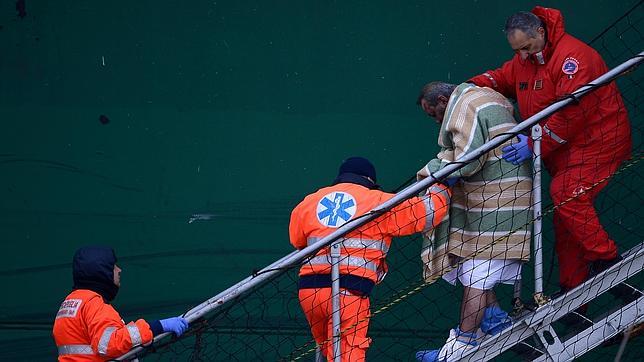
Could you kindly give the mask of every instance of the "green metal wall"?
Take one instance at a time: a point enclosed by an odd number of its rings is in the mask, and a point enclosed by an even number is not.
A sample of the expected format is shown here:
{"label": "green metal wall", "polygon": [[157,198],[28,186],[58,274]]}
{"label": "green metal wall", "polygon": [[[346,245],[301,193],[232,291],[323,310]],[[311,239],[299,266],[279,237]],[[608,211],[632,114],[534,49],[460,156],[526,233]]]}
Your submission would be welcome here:
{"label": "green metal wall", "polygon": [[[0,240],[2,246],[0,323],[22,323],[22,329],[0,329],[0,359],[51,360],[55,353],[48,326],[71,285],[70,257],[78,246],[90,243],[111,244],[121,258],[123,286],[115,304],[127,319],[178,314],[290,251],[287,231],[289,211],[304,195],[331,181],[342,158],[359,154],[374,160],[384,189],[395,189],[436,153],[437,126],[413,104],[419,88],[430,79],[459,82],[512,56],[501,30],[506,17],[517,10],[530,10],[535,3],[526,1],[158,1],[25,1],[25,16],[19,16],[14,1],[0,1]],[[590,40],[637,1],[544,1],[563,10],[569,31],[583,40]],[[194,213],[212,214],[209,220],[188,221]],[[102,114],[110,120],[106,125],[98,120]]]}

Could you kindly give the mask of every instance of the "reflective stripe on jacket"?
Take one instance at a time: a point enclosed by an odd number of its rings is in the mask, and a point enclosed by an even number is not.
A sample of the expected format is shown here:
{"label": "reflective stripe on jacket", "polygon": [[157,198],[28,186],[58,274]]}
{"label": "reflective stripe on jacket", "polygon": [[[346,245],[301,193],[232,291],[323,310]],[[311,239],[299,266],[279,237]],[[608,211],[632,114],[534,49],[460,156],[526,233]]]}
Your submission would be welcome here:
{"label": "reflective stripe on jacket", "polygon": [[[547,32],[547,42],[543,51],[535,54],[523,61],[518,53],[500,68],[486,72],[469,80],[477,85],[490,87],[507,97],[516,99],[522,119],[526,119],[558,100],[568,96],[580,87],[589,83],[606,72],[608,68],[599,54],[591,47],[565,32],[563,16],[559,10],[537,6],[531,11],[543,21]],[[541,122],[544,127],[541,150],[544,163],[552,175],[569,167],[589,163],[599,163],[618,164],[629,157],[631,150],[631,134],[627,111],[614,81],[582,97],[578,103],[571,104]]]}
{"label": "reflective stripe on jacket", "polygon": [[141,319],[126,325],[116,310],[110,305],[105,303],[100,295],[90,290],[79,289],[74,291],[62,302],[54,323],[53,334],[58,350],[58,361],[105,361],[122,355],[137,345],[148,343],[152,340],[153,335],[147,322]]}
{"label": "reflective stripe on jacket", "polygon": [[[339,265],[341,274],[349,274],[365,278],[377,283],[383,278],[387,270],[385,258],[389,250],[392,237],[408,235],[429,230],[441,222],[447,213],[450,193],[444,185],[433,185],[428,195],[409,199],[387,212],[350,233],[341,241]],[[305,198],[292,212],[289,229],[290,241],[295,248],[301,249],[316,242],[330,234],[343,224],[368,212],[395,195],[376,190],[372,190],[356,184],[348,183],[342,183],[323,188]],[[327,246],[309,260],[305,261],[300,271],[300,275],[331,274],[331,258]]]}

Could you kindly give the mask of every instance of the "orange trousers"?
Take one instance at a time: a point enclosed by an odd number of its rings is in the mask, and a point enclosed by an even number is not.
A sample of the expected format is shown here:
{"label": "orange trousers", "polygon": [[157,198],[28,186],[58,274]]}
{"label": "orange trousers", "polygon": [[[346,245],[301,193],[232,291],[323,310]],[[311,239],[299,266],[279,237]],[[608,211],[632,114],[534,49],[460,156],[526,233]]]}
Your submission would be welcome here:
{"label": "orange trousers", "polygon": [[[352,295],[347,291],[341,289],[340,301],[341,313],[341,361],[364,361],[366,353],[371,341],[367,336],[370,315],[370,303],[369,298]],[[318,288],[314,289],[299,289],[299,296],[300,303],[309,324],[311,331],[316,342],[329,361],[333,361],[332,325],[332,300],[331,288]]]}

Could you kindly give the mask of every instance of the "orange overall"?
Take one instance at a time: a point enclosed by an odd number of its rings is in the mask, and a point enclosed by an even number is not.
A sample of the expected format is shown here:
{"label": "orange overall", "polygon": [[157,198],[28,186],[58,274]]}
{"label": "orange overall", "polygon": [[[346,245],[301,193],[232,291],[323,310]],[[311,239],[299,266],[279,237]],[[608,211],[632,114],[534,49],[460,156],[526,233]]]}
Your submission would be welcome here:
{"label": "orange overall", "polygon": [[[450,193],[444,185],[433,185],[428,195],[409,199],[342,238],[339,263],[341,295],[341,356],[343,361],[363,361],[370,341],[367,335],[370,313],[368,296],[373,286],[382,280],[387,270],[385,258],[390,246],[391,238],[426,231],[440,223],[447,213]],[[302,249],[328,235],[343,224],[368,212],[395,195],[351,183],[340,183],[319,190],[308,196],[292,211],[289,230],[291,244],[298,249]],[[333,360],[332,329],[331,269],[330,248],[321,249],[316,255],[304,263],[300,271],[300,284],[299,299],[315,340],[329,360]]]}
{"label": "orange overall", "polygon": [[125,325],[119,314],[110,304],[106,304],[98,293],[90,290],[78,289],[68,295],[66,299],[62,302],[54,323],[53,334],[58,350],[58,361],[107,361],[128,352],[132,347],[152,342],[153,334],[147,322],[141,319]]}

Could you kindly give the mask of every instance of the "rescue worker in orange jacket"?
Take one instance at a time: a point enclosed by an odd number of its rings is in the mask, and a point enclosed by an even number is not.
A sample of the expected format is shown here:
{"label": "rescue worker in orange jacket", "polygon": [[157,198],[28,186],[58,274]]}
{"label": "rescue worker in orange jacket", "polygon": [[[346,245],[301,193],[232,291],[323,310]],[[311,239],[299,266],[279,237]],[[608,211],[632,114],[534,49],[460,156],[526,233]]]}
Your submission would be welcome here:
{"label": "rescue worker in orange jacket", "polygon": [[126,325],[116,310],[109,303],[115,298],[120,286],[120,269],[116,264],[116,257],[112,247],[90,246],[76,250],[73,261],[73,290],[62,303],[55,318],[53,334],[58,350],[58,361],[104,361],[118,357],[136,346],[150,343],[155,335],[165,332],[172,332],[179,336],[188,328],[188,323],[185,319],[178,317],[154,321],[149,323],[141,319]]}
{"label": "rescue worker in orange jacket", "polygon": [[[392,237],[408,235],[429,230],[442,221],[448,210],[450,190],[439,184],[431,187],[427,195],[409,199],[345,236],[341,241],[339,267],[340,271],[341,341],[341,357],[343,361],[363,361],[371,340],[367,336],[370,313],[369,296],[373,287],[383,279],[387,270],[385,258],[389,249]],[[375,167],[366,158],[352,157],[342,163],[337,177],[331,186],[325,187],[308,196],[292,211],[289,230],[291,244],[298,249],[302,249],[328,235],[347,222],[363,215],[395,195],[378,190]],[[322,249],[312,258],[304,263],[300,271],[299,288],[299,300],[316,342],[328,359],[333,361],[331,270],[330,247]]]}

